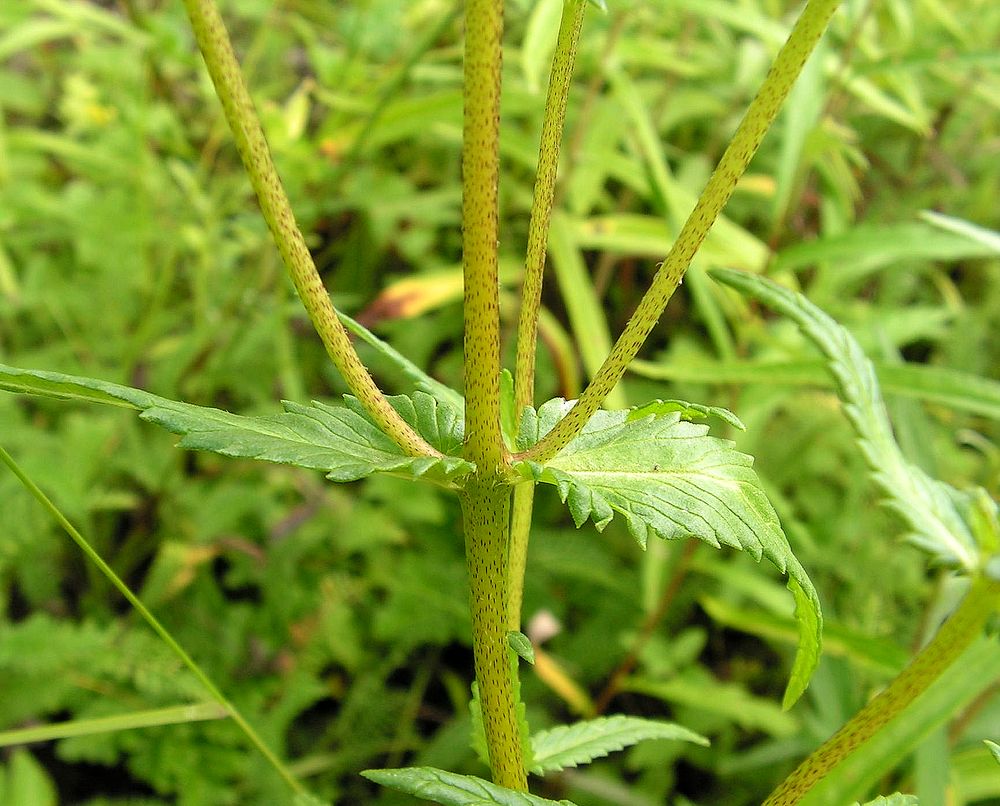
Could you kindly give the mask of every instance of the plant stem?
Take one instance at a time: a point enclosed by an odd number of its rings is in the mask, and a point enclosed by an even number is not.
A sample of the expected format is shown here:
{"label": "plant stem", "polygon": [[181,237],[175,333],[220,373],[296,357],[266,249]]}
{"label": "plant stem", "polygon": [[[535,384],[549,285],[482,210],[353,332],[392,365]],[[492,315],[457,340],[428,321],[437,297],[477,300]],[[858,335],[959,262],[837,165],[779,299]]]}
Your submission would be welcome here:
{"label": "plant stem", "polygon": [[184,0],[196,39],[215,87],[242,161],[247,172],[269,229],[306,310],[330,357],[351,390],[380,429],[406,453],[413,456],[440,456],[439,452],[424,441],[390,405],[360,360],[338,318],[297,224],[291,206],[271,157],[270,151],[222,19],[213,0]]}
{"label": "plant stem", "polygon": [[1000,607],[1000,582],[984,578],[977,578],[957,609],[941,628],[933,639],[890,684],[887,688],[871,701],[825,743],[812,754],[769,796],[762,806],[791,806],[797,803],[840,762],[856,752],[863,752],[863,745],[892,719],[903,711],[943,673],[981,633],[986,622]]}
{"label": "plant stem", "polygon": [[466,8],[464,72],[464,120],[462,153],[464,310],[465,321],[464,356],[466,411],[466,436],[465,457],[476,464],[481,473],[490,474],[508,461],[501,434],[499,407],[500,343],[499,327],[498,242],[499,124],[502,17],[503,0],[468,0]]}
{"label": "plant stem", "polygon": [[515,367],[515,409],[519,416],[524,407],[533,404],[537,327],[547,242],[568,96],[587,0],[565,0],[549,80],[544,112],[537,171],[530,220],[517,335],[517,351]]}
{"label": "plant stem", "polygon": [[524,581],[527,558],[527,552],[532,518],[535,483],[526,482],[514,486],[508,555],[507,580],[507,629],[511,631],[520,631]]}
{"label": "plant stem", "polygon": [[479,688],[486,739],[494,783],[516,790],[527,791],[521,735],[516,709],[507,638],[508,624],[505,603],[505,588],[510,487],[499,479],[490,480],[476,474],[461,493],[469,577],[476,677]]}
{"label": "plant stem", "polygon": [[257,732],[188,653],[180,645],[171,634],[148,609],[40,488],[33,482],[4,448],[0,446],[0,459],[15,475],[71,538],[88,558],[122,595],[198,680],[207,691],[243,731],[251,743],[273,767],[295,793],[305,796],[308,792],[263,740]]}
{"label": "plant stem", "polygon": [[602,366],[573,408],[541,441],[515,458],[544,462],[553,457],[579,433],[618,382],[652,330],[698,249],[734,191],[737,182],[746,169],[838,4],[840,0],[809,0],[733,137],[647,292]]}

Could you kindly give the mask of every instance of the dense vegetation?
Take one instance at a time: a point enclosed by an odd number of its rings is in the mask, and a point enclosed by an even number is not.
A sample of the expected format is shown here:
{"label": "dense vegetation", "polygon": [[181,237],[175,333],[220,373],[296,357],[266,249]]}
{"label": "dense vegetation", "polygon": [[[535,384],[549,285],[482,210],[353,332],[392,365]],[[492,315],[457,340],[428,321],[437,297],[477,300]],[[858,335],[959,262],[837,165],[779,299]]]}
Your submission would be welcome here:
{"label": "dense vegetation", "polygon": [[[727,407],[747,428],[713,414],[710,427],[750,455],[796,554],[817,587],[827,621],[824,656],[809,690],[790,712],[780,706],[797,635],[783,578],[745,555],[691,541],[653,542],[640,554],[622,519],[577,530],[552,489],[539,489],[522,612],[537,662],[520,677],[532,728],[606,712],[670,719],[711,739],[711,746],[654,740],[581,769],[532,780],[535,793],[581,804],[755,804],[908,662],[955,599],[951,576],[906,541],[899,516],[886,510],[818,353],[789,322],[713,283],[707,271],[723,267],[763,273],[800,290],[849,329],[875,362],[903,455],[934,478],[1000,495],[1000,367],[997,190],[1000,185],[1000,7],[990,1],[846,2],[642,355],[608,402],[615,409],[668,397]],[[358,776],[363,768],[423,765],[487,776],[470,745],[471,642],[460,512],[454,496],[386,475],[335,487],[315,472],[174,449],[175,438],[115,408],[0,395],[0,440],[316,795],[335,803],[413,803]],[[240,414],[274,414],[281,399],[332,401],[347,391],[308,324],[257,209],[179,3],[14,2],[0,4],[0,363],[96,377]],[[356,4],[239,2],[223,6],[284,182],[333,301],[441,381],[461,389],[461,4],[372,0]],[[577,396],[638,302],[789,29],[796,9],[786,3],[672,0],[590,10],[583,30],[549,247],[536,400]],[[204,692],[9,472],[0,473],[0,730],[121,715],[131,727],[8,750],[0,776],[0,803],[270,804],[287,802],[287,786],[213,706],[186,715],[158,710],[205,700]],[[939,685],[935,702],[871,751],[870,792],[914,791],[925,804],[969,804],[1000,798],[1000,774],[982,738],[1000,739],[1000,653],[993,642]],[[561,1],[507,2],[501,144],[501,305],[509,360],[545,87]],[[387,390],[410,392],[411,382],[383,353],[358,347]],[[152,712],[166,725],[136,728]]]}

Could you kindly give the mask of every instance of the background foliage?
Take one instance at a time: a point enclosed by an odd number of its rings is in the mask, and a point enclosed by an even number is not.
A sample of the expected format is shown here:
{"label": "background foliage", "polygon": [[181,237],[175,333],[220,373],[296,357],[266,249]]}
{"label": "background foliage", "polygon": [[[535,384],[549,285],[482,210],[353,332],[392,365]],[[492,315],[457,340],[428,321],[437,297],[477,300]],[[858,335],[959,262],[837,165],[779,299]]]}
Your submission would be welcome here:
{"label": "background foliage", "polygon": [[[741,556],[690,544],[653,545],[640,556],[623,523],[576,531],[551,492],[540,490],[524,605],[533,638],[557,621],[522,689],[534,727],[605,709],[673,719],[713,739],[711,748],[655,741],[587,768],[548,777],[535,791],[588,804],[757,803],[798,757],[831,733],[898,669],[936,623],[947,581],[901,540],[899,523],[883,511],[815,354],[792,328],[712,285],[703,272],[714,265],[764,271],[794,285],[852,330],[882,370],[897,435],[910,461],[958,486],[977,484],[998,495],[1000,283],[996,250],[920,216],[927,209],[998,230],[996,189],[1000,184],[1000,8],[990,0],[846,3],[762,150],[614,405],[671,397],[727,406],[749,426],[745,434],[712,417],[711,428],[753,456],[799,558],[817,585],[828,619],[826,657],[806,698],[787,714],[778,705],[795,636],[781,579]],[[471,657],[458,508],[450,498],[386,477],[336,488],[310,472],[174,450],[173,439],[123,411],[0,396],[0,439],[319,794],[340,803],[404,803],[356,775],[361,768],[417,764],[483,774],[468,742]],[[345,391],[307,325],[258,214],[179,4],[128,0],[118,4],[16,0],[0,5],[0,362],[100,377],[174,398],[251,414],[276,413],[279,400],[331,399]],[[453,2],[253,3],[224,6],[295,209],[335,301],[443,381],[461,384],[459,235],[460,31]],[[575,395],[627,318],[787,31],[794,8],[780,1],[657,0],[588,14],[570,109],[559,213],[553,224],[538,398]],[[201,699],[196,686],[9,475],[0,478],[0,729],[137,711]],[[0,777],[2,803],[281,803],[286,791],[228,722],[207,721],[75,738],[8,751]],[[559,0],[508,2],[503,105],[502,278],[517,287],[546,74]],[[917,791],[925,803],[973,803],[1000,797],[994,762],[977,738],[1000,735],[998,686],[983,681],[949,728],[933,732],[882,786]],[[409,390],[373,353],[362,353],[392,392]]]}

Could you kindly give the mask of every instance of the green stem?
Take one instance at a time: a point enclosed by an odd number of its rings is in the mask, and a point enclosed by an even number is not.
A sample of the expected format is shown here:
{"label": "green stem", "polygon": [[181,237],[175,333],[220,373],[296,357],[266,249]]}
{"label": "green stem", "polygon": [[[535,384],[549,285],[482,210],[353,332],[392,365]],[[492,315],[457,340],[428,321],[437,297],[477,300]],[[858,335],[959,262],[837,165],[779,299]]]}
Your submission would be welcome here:
{"label": "green stem", "polygon": [[520,631],[524,580],[533,508],[533,502],[535,487],[534,483],[523,483],[515,486],[513,495],[507,569],[507,628],[511,631]]}
{"label": "green stem", "polygon": [[466,7],[464,73],[464,118],[462,164],[463,192],[463,250],[465,331],[464,344],[466,412],[466,458],[475,463],[481,473],[491,473],[508,462],[501,434],[499,401],[500,343],[498,256],[499,119],[502,18],[503,0],[468,0]]}
{"label": "green stem", "polygon": [[823,745],[812,754],[769,796],[762,806],[791,806],[797,803],[839,763],[854,753],[864,751],[864,744],[892,719],[903,711],[943,673],[981,633],[987,621],[1000,607],[1000,582],[978,577],[958,608],[941,628],[933,639],[892,682],[887,688],[871,701]]}
{"label": "green stem", "polygon": [[652,330],[698,249],[734,191],[737,182],[746,169],[838,4],[840,0],[809,0],[733,137],[647,292],[602,366],[571,411],[537,444],[516,458],[544,462],[553,457],[579,433],[614,388]]}
{"label": "green stem", "polygon": [[184,0],[195,36],[222,105],[239,153],[259,202],[265,220],[306,310],[330,357],[352,391],[381,430],[410,456],[441,456],[415,432],[390,405],[360,360],[339,320],[307,247],[278,174],[222,19],[213,0]]}
{"label": "green stem", "polygon": [[544,112],[537,171],[529,228],[517,337],[517,353],[515,367],[515,406],[519,416],[524,407],[533,404],[537,333],[537,327],[549,225],[554,196],[566,107],[587,0],[565,0],[549,81]]}
{"label": "green stem", "polygon": [[510,498],[509,455],[502,438],[500,418],[500,332],[497,254],[498,242],[499,124],[501,42],[503,27],[503,0],[466,0],[464,86],[465,99],[462,162],[463,190],[463,242],[465,341],[465,458],[477,465],[461,493],[470,587],[474,654],[486,739],[494,781],[513,790],[528,791],[509,657],[505,605]]}
{"label": "green stem", "polygon": [[497,784],[520,791],[528,791],[507,641],[508,624],[505,603],[505,586],[510,487],[499,479],[484,479],[477,473],[460,494],[462,504],[471,597],[471,606],[476,677],[478,683],[486,738],[493,778]]}
{"label": "green stem", "polygon": [[0,445],[0,458],[50,514],[98,569],[106,577],[189,670],[241,729],[250,741],[273,767],[295,793],[306,796],[308,792],[267,745],[256,731],[187,652],[179,644],[168,631],[145,606],[39,487],[30,479],[6,450]]}

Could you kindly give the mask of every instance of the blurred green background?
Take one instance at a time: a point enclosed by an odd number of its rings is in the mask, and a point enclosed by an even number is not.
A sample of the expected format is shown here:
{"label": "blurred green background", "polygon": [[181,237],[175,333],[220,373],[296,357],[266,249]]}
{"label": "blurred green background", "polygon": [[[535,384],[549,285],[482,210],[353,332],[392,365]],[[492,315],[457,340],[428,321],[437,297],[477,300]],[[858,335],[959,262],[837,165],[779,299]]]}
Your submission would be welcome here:
{"label": "blurred green background", "polygon": [[[618,407],[667,396],[729,407],[749,425],[745,435],[711,424],[752,455],[798,556],[818,586],[829,625],[825,660],[806,698],[788,714],[778,706],[794,642],[788,594],[774,569],[702,544],[656,544],[643,556],[620,525],[576,531],[554,495],[540,491],[526,584],[525,623],[542,613],[560,625],[541,647],[553,665],[523,674],[532,727],[561,723],[610,698],[610,711],[673,719],[712,738],[710,749],[659,741],[532,785],[537,793],[588,805],[753,804],[888,680],[932,628],[946,585],[883,511],[816,355],[794,330],[710,283],[704,270],[719,265],[764,272],[798,287],[855,333],[879,367],[899,439],[908,457],[934,476],[999,492],[1000,251],[988,231],[1000,228],[1000,5],[990,0],[847,0],[634,369],[610,401]],[[469,747],[470,640],[458,506],[448,495],[385,477],[335,488],[316,473],[175,450],[173,439],[125,412],[0,394],[0,440],[319,795],[341,805],[411,803],[358,777],[366,767],[424,764],[484,775]],[[270,243],[178,1],[5,0],[0,6],[0,363],[93,376],[243,413],[272,413],[284,399],[332,399],[346,391],[311,330]],[[329,2],[248,0],[222,4],[294,207],[333,300],[439,379],[461,385],[460,230],[461,24],[451,0]],[[637,303],[787,32],[798,6],[776,0],[609,0],[610,13],[588,12],[570,106],[542,320],[538,398],[576,395]],[[201,701],[203,692],[7,471],[0,474],[0,730]],[[231,723],[209,721],[89,736],[4,750],[0,781],[3,804],[279,804],[289,794]],[[501,258],[505,332],[512,335],[543,98],[561,0],[509,0],[505,41]],[[1000,774],[978,738],[1000,735],[999,685],[988,682],[878,783],[878,792],[914,786],[927,805],[998,802]],[[388,391],[407,391],[405,379],[364,347],[358,348]],[[632,655],[636,662],[615,697],[601,697],[616,669]]]}

